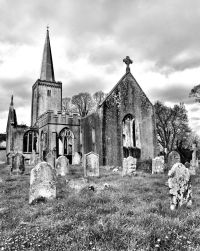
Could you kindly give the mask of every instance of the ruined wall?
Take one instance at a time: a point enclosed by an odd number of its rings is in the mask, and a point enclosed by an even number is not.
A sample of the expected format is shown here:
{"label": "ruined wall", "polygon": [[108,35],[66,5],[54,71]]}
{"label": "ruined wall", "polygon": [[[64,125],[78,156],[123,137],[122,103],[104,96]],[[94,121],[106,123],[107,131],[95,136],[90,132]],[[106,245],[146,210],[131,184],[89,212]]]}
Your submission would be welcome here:
{"label": "ruined wall", "polygon": [[101,109],[96,112],[92,114],[89,115],[81,120],[82,143],[83,145],[83,153],[85,154],[90,152],[93,151],[99,154],[100,160],[100,165],[103,165],[102,146],[102,111]]}
{"label": "ruined wall", "polygon": [[22,126],[18,125],[17,127],[13,129],[13,150],[16,152],[17,151],[21,153],[23,153],[23,138],[24,134],[29,128],[26,126]]}
{"label": "ruined wall", "polygon": [[73,147],[74,152],[81,152],[80,141],[80,119],[78,115],[70,116],[68,114],[64,114],[63,115],[61,111],[56,112],[58,113],[56,114],[52,111],[48,111],[40,117],[38,121],[39,133],[40,144],[39,145],[39,152],[41,157],[42,155],[42,149],[43,151],[41,144],[41,136],[42,132],[47,133],[46,152],[53,151],[56,147],[57,151],[57,155],[58,153],[58,138],[59,134],[62,129],[67,128],[74,134],[74,149]]}
{"label": "ruined wall", "polygon": [[44,113],[49,110],[53,110],[55,112],[61,110],[62,96],[62,83],[60,82],[52,82],[42,81],[38,80],[33,86],[32,91],[32,104],[31,123],[32,127],[35,123],[38,117],[40,116]]}
{"label": "ruined wall", "polygon": [[122,165],[123,154],[122,143],[122,120],[127,114],[131,114],[135,120],[135,125],[136,147],[141,148],[141,160],[155,157],[156,146],[154,116],[154,112],[152,104],[150,102],[131,74],[129,73],[120,81],[102,105],[103,111],[103,130],[102,134],[103,150],[103,160],[104,165]]}

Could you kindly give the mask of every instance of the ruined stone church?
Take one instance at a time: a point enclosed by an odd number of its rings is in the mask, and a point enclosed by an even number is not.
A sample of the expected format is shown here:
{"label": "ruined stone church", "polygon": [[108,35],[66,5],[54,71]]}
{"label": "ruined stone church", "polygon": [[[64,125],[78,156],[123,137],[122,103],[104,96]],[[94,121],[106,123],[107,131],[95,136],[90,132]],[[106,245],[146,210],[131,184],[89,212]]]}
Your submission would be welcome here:
{"label": "ruined stone church", "polygon": [[57,157],[61,155],[65,155],[73,165],[73,157],[78,153],[82,156],[87,153],[92,151],[99,154],[100,161],[100,165],[110,165],[121,166],[124,158],[131,156],[135,157],[140,160],[146,160],[150,158],[154,158],[156,154],[156,136],[154,111],[153,106],[131,73],[129,66],[132,62],[128,56],[124,60],[126,67],[126,72],[98,107],[97,111],[83,118],[76,114],[68,114],[62,110],[62,82],[55,80],[54,70],[49,35],[48,28],[44,47],[40,78],[32,85],[31,122],[31,126],[22,125],[18,125],[16,112],[14,108],[13,96],[12,95],[9,111],[7,125],[7,146],[6,151],[8,160],[14,153],[19,152],[23,154],[25,158],[25,162],[29,165],[33,155],[38,156],[41,160],[45,160],[47,153],[51,152]]}

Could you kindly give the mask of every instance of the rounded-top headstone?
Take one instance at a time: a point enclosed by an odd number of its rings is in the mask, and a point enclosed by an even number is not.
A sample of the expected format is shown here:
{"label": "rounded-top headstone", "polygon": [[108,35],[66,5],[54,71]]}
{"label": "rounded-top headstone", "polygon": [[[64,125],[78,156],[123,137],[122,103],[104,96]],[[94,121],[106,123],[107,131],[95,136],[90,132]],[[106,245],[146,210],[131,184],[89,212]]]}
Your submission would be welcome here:
{"label": "rounded-top headstone", "polygon": [[75,152],[72,160],[72,164],[75,165],[80,165],[81,161],[81,157],[79,153],[77,152]]}
{"label": "rounded-top headstone", "polygon": [[168,164],[167,162],[168,166],[169,171],[175,163],[180,163],[181,162],[179,153],[176,151],[171,151],[168,156],[168,162],[167,160]]}
{"label": "rounded-top headstone", "polygon": [[30,177],[30,183],[29,200],[29,204],[31,204],[36,201],[40,199],[52,199],[56,198],[56,172],[55,170],[49,163],[45,162],[40,162],[31,170]]}
{"label": "rounded-top headstone", "polygon": [[55,167],[55,157],[52,152],[49,152],[46,156],[46,162],[48,163],[53,167]]}
{"label": "rounded-top headstone", "polygon": [[56,171],[57,175],[66,176],[64,175],[69,174],[69,160],[64,156],[59,156],[56,160]]}
{"label": "rounded-top headstone", "polygon": [[25,170],[24,160],[24,156],[20,153],[16,153],[12,158],[12,162],[11,171],[12,174],[23,174]]}

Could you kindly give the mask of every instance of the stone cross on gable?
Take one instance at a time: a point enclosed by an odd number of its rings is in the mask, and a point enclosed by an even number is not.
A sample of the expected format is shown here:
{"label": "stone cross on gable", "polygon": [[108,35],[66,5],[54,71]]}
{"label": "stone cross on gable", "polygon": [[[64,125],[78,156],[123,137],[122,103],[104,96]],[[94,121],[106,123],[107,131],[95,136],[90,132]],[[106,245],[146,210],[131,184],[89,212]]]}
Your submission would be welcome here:
{"label": "stone cross on gable", "polygon": [[130,72],[130,67],[128,66],[134,62],[128,57],[130,56],[126,56],[125,60],[124,58],[123,61],[127,66],[126,69],[126,73]]}

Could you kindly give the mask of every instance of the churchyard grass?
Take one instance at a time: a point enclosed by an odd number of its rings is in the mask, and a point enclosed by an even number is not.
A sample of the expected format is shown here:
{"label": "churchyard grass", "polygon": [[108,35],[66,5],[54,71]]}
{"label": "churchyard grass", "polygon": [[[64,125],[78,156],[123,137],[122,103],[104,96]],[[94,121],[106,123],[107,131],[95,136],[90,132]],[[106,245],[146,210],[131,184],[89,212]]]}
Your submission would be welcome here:
{"label": "churchyard grass", "polygon": [[104,168],[100,167],[100,178],[91,178],[96,185],[102,186],[102,184],[107,183],[109,187],[95,191],[84,188],[78,193],[66,185],[66,181],[63,177],[59,177],[57,185],[57,199],[53,201],[41,201],[33,205],[28,205],[29,181],[30,177],[27,170],[24,175],[18,177],[9,175],[8,169],[0,165],[0,176],[4,182],[0,182],[0,250],[105,250],[105,251],[120,250],[200,250],[200,173],[192,180],[193,190],[193,204],[191,209],[183,207],[175,211],[170,211],[170,206],[168,192],[168,187],[164,184],[167,180],[166,174],[154,174],[140,173],[135,177],[122,177],[118,174],[114,174]]}

